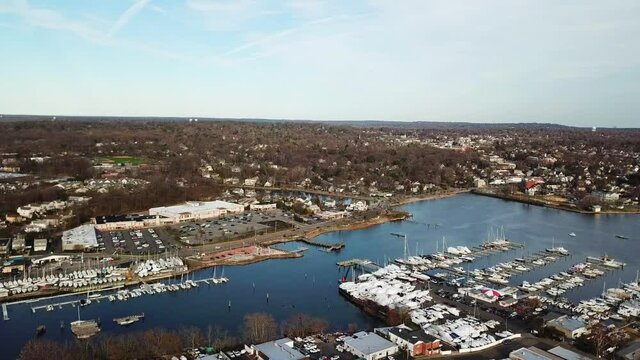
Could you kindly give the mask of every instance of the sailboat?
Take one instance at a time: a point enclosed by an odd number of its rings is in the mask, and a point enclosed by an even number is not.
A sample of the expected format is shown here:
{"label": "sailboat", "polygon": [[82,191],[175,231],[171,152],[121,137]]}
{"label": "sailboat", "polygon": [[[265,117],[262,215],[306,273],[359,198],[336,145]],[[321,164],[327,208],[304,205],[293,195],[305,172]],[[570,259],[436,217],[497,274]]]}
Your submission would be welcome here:
{"label": "sailboat", "polygon": [[551,248],[547,248],[546,251],[552,253],[556,253],[562,255],[569,255],[569,254],[568,250],[562,247],[555,247],[555,236],[553,239],[552,246]]}

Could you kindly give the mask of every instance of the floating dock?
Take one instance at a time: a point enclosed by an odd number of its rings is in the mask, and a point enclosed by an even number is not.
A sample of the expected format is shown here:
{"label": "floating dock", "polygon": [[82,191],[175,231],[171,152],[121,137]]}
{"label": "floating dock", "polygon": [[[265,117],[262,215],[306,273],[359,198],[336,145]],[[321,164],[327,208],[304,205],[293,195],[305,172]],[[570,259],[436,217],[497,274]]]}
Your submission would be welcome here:
{"label": "floating dock", "polygon": [[6,303],[3,303],[2,306],[3,320],[5,321],[9,320],[8,312],[7,308]]}
{"label": "floating dock", "polygon": [[340,250],[345,247],[345,243],[326,243],[310,239],[303,237],[302,237],[297,240],[307,244],[323,248],[328,250],[329,251],[336,251]]}

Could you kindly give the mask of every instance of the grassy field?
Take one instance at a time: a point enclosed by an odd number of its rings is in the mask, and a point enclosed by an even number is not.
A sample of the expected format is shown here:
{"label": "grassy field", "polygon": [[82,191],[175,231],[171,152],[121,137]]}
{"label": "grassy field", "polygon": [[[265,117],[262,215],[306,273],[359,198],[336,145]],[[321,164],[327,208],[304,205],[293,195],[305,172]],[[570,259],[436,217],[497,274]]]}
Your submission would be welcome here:
{"label": "grassy field", "polygon": [[123,164],[132,165],[138,165],[146,162],[146,159],[142,158],[143,157],[129,156],[106,156],[108,157],[103,157],[99,158],[99,161],[105,163]]}

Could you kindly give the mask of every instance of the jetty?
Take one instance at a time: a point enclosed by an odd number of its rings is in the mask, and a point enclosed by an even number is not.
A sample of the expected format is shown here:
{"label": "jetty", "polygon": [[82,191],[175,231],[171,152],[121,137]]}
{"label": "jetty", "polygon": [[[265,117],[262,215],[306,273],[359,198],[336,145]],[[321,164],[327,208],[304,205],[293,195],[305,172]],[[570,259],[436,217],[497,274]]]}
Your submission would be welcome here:
{"label": "jetty", "polygon": [[345,247],[345,243],[326,243],[318,241],[304,237],[301,237],[297,239],[297,240],[305,243],[310,245],[320,247],[329,251],[338,251]]}

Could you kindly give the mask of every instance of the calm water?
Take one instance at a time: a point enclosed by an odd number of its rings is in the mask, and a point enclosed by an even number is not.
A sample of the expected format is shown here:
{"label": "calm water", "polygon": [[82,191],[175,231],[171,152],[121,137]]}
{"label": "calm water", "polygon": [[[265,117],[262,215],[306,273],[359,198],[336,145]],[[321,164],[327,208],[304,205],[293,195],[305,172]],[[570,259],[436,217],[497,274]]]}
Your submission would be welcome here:
{"label": "calm water", "polygon": [[[513,284],[524,280],[535,280],[566,269],[589,256],[608,255],[627,263],[627,267],[607,273],[606,277],[592,280],[585,286],[567,294],[572,300],[599,295],[605,280],[608,288],[614,286],[620,281],[632,281],[640,265],[640,216],[589,216],[532,206],[485,197],[466,194],[440,200],[415,203],[402,207],[414,215],[413,222],[390,223],[358,231],[332,233],[321,236],[320,240],[331,242],[345,241],[348,246],[339,253],[326,253],[310,247],[301,259],[273,260],[242,267],[226,267],[225,274],[231,281],[223,286],[208,286],[204,284],[194,290],[141,297],[124,302],[94,304],[82,309],[82,318],[102,318],[102,334],[113,334],[159,327],[173,329],[185,326],[197,326],[205,329],[209,325],[219,325],[234,333],[239,333],[245,313],[260,311],[270,313],[281,322],[295,313],[302,312],[326,318],[334,329],[345,329],[349,323],[356,323],[362,327],[372,327],[378,325],[376,321],[364,315],[355,307],[338,295],[337,282],[341,275],[336,265],[337,261],[353,258],[366,258],[382,263],[384,259],[402,256],[404,242],[391,236],[391,231],[408,234],[410,253],[429,253],[436,250],[436,243],[442,243],[443,235],[447,240],[447,245],[478,245],[487,238],[490,227],[503,226],[508,239],[528,244],[524,250],[515,250],[481,259],[470,265],[469,269],[485,267],[550,247],[555,236],[555,246],[563,246],[571,251],[572,255],[552,265],[512,278]],[[70,330],[58,331],[61,319],[67,324],[77,318],[77,310],[69,306],[50,312],[31,313],[29,305],[9,306],[10,321],[0,321],[0,358],[15,358],[26,340],[35,336],[35,329],[40,324],[45,324],[48,330],[44,337],[64,341],[73,340]],[[146,313],[146,319],[125,330],[112,322],[112,318],[142,312]],[[196,273],[196,278],[211,277],[211,270]],[[439,224],[437,228],[429,228],[416,222]],[[283,248],[296,249],[300,244],[282,244]],[[630,240],[616,239],[615,234],[630,236]],[[567,236],[571,232],[578,234],[575,238]],[[229,300],[233,306],[228,309]]]}

